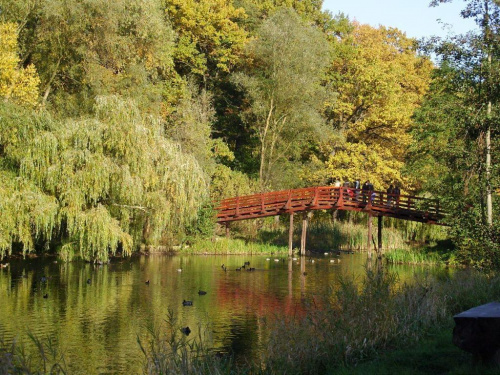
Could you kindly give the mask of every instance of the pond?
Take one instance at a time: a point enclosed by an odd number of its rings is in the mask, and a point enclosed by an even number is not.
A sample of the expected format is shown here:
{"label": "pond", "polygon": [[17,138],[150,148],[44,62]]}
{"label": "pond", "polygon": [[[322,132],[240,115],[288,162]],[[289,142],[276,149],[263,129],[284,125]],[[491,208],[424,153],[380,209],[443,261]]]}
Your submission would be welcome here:
{"label": "pond", "polygon": [[[189,326],[194,332],[200,327],[210,326],[213,345],[220,351],[250,357],[255,355],[266,336],[265,325],[261,324],[270,315],[299,314],[303,311],[304,303],[317,295],[330,291],[340,274],[363,276],[366,254],[340,253],[288,260],[282,257],[256,256],[177,256],[155,255],[118,259],[114,259],[108,265],[94,265],[80,262],[58,263],[51,259],[34,259],[11,261],[9,268],[0,269],[0,337],[9,343],[15,336],[25,342],[28,331],[40,338],[54,337],[63,352],[71,374],[142,373],[143,356],[137,342],[138,337],[147,341],[148,327],[166,318],[170,308],[177,317],[180,326]],[[429,272],[428,268],[402,266],[394,268],[402,279],[411,279],[415,273]],[[247,261],[255,271],[238,270]],[[193,301],[193,306],[183,306],[183,300]],[[198,295],[199,290],[207,291],[206,295]]]}

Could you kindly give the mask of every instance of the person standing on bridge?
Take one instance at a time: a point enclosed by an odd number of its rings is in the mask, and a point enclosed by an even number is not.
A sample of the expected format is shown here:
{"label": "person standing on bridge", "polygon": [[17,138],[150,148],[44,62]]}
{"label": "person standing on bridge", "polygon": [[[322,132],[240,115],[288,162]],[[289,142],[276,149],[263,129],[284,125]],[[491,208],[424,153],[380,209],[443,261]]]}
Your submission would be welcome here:
{"label": "person standing on bridge", "polygon": [[369,193],[370,187],[370,183],[368,179],[363,185],[362,188],[363,203],[366,204],[367,202],[367,196]]}
{"label": "person standing on bridge", "polygon": [[387,206],[391,206],[393,205],[394,197],[394,186],[391,184],[387,190]]}
{"label": "person standing on bridge", "polygon": [[359,201],[359,190],[361,187],[361,185],[359,179],[356,179],[353,186],[355,190],[355,200],[358,201]]}
{"label": "person standing on bridge", "polygon": [[399,207],[400,195],[400,189],[398,184],[395,184],[395,186],[393,190],[393,195],[396,202],[396,207]]}

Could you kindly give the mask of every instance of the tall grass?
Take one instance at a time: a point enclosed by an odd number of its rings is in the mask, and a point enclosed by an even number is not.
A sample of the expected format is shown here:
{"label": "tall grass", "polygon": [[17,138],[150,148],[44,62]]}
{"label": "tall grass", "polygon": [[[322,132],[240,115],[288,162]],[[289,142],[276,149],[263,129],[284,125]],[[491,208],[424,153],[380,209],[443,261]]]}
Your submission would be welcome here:
{"label": "tall grass", "polygon": [[34,345],[35,350],[26,351],[26,344],[22,343],[18,343],[16,339],[9,342],[0,337],[0,374],[24,374],[28,375],[33,374],[67,374],[67,368],[64,357],[58,349],[55,341],[49,337],[46,339],[41,339],[30,333],[28,335],[30,340],[29,344]]}
{"label": "tall grass", "polygon": [[[322,251],[327,249],[344,250],[363,250],[367,248],[367,228],[366,224],[362,224],[351,221],[340,221],[338,220],[334,222],[321,220],[323,221],[312,221],[309,226],[307,232],[307,250],[316,251]],[[386,249],[407,249],[409,246],[403,235],[399,230],[389,227],[383,229],[383,247]],[[282,226],[271,230],[263,230],[260,234],[260,240],[283,246],[288,245],[288,227]],[[298,245],[300,243],[301,231],[301,222],[294,227],[294,244]],[[372,248],[377,240],[377,230],[376,225],[373,225]]]}
{"label": "tall grass", "polygon": [[149,327],[149,336],[146,342],[144,342],[138,338],[138,343],[144,355],[144,373],[149,375],[160,374],[190,374],[194,375],[215,374],[243,374],[244,372],[238,370],[233,361],[232,357],[218,355],[214,353],[209,345],[210,339],[205,338],[210,336],[210,332],[207,331],[207,327],[203,328],[199,327],[197,331],[193,335],[194,337],[190,338],[181,332],[181,327],[173,311],[169,310],[167,313],[167,317],[163,324]]}
{"label": "tall grass", "polygon": [[241,239],[234,239],[222,237],[218,237],[215,239],[206,239],[195,242],[192,246],[184,247],[179,250],[179,254],[207,254],[211,255],[228,254],[261,254],[265,255],[274,254],[288,254],[288,247],[281,246],[263,243],[247,242]]}
{"label": "tall grass", "polygon": [[414,283],[397,286],[397,277],[381,268],[376,267],[375,270],[367,269],[366,276],[361,282],[361,286],[353,279],[343,278],[339,279],[339,290],[330,296],[324,296],[321,301],[316,300],[316,305],[321,304],[322,309],[310,308],[306,318],[281,319],[273,326],[265,360],[268,369],[286,369],[287,374],[314,374],[345,366],[353,366],[365,360],[377,358],[384,352],[399,347],[413,345],[424,338],[431,330],[452,326],[452,315],[469,308],[500,298],[500,277],[495,277],[467,272],[458,274],[454,277],[441,280],[429,276],[418,278]]}
{"label": "tall grass", "polygon": [[388,263],[399,264],[418,264],[437,265],[441,265],[446,264],[441,255],[436,252],[429,252],[424,249],[420,249],[394,249],[389,251],[385,253],[385,257]]}
{"label": "tall grass", "polygon": [[[316,296],[307,309],[307,313],[302,317],[292,316],[280,317],[268,323],[271,337],[263,349],[262,362],[239,368],[230,360],[219,362],[218,357],[211,354],[209,348],[198,344],[184,345],[179,352],[174,340],[160,339],[161,345],[155,344],[145,354],[151,370],[149,374],[164,373],[169,369],[175,373],[205,373],[224,374],[228,373],[305,374],[332,373],[342,368],[355,366],[365,361],[381,357],[383,353],[402,347],[411,347],[418,342],[426,339],[426,335],[437,330],[449,329],[453,324],[452,315],[477,305],[500,298],[500,277],[459,270],[454,277],[442,277],[422,276],[410,284],[399,284],[397,275],[387,271],[378,263],[367,267],[365,277],[360,280],[350,277],[340,277],[333,291],[320,297]],[[154,333],[151,340],[156,343],[160,337]],[[159,372],[156,363],[164,363]],[[184,371],[178,371],[182,364]]]}

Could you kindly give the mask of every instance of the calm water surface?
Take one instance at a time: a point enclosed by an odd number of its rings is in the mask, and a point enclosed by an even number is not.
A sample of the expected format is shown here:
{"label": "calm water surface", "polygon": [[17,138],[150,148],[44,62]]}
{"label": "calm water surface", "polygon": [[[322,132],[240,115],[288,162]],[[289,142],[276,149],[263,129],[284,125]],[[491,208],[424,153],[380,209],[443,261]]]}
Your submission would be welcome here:
{"label": "calm water surface", "polygon": [[[264,256],[145,256],[114,260],[109,265],[98,266],[82,263],[55,263],[51,260],[12,261],[9,268],[0,270],[0,336],[8,341],[16,337],[24,341],[29,331],[41,338],[52,337],[59,343],[72,374],[141,373],[143,357],[137,342],[137,337],[147,340],[147,328],[167,318],[169,308],[177,315],[179,325],[188,326],[193,330],[210,325],[213,343],[218,350],[249,356],[255,355],[267,334],[263,320],[270,315],[301,314],[305,302],[316,295],[329,292],[340,274],[363,276],[366,255],[343,253],[339,256],[328,255],[294,260]],[[430,272],[427,268],[402,267],[394,268],[403,280],[413,278],[414,273]],[[235,271],[248,260],[255,271]],[[192,307],[182,306],[183,299],[194,301]],[[208,292],[203,296],[197,295],[200,289]],[[226,264],[227,272],[220,267]]]}

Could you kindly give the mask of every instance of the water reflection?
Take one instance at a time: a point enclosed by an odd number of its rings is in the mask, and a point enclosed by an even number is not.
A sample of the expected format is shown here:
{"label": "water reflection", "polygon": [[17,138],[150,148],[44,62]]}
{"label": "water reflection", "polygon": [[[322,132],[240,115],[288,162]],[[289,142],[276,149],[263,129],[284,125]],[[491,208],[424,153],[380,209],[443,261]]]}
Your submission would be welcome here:
{"label": "water reflection", "polygon": [[[339,256],[327,255],[319,257],[291,259],[260,256],[146,256],[116,260],[108,265],[101,266],[79,263],[57,263],[47,260],[12,261],[10,267],[0,271],[0,337],[10,340],[17,335],[25,338],[28,331],[40,336],[57,338],[73,373],[91,374],[96,373],[140,373],[142,357],[136,338],[147,339],[147,327],[166,318],[170,308],[177,317],[180,325],[197,331],[200,326],[210,325],[214,344],[217,350],[253,357],[266,339],[265,319],[271,315],[299,315],[303,313],[304,301],[316,295],[327,293],[339,274],[360,275],[364,273],[365,255],[344,253]],[[414,273],[429,270],[410,267],[395,267],[403,280],[412,278]],[[183,299],[193,301],[193,306],[182,306]],[[198,295],[199,289],[207,291],[207,295]],[[251,265],[235,271],[249,261]],[[248,271],[249,266],[256,271]]]}

